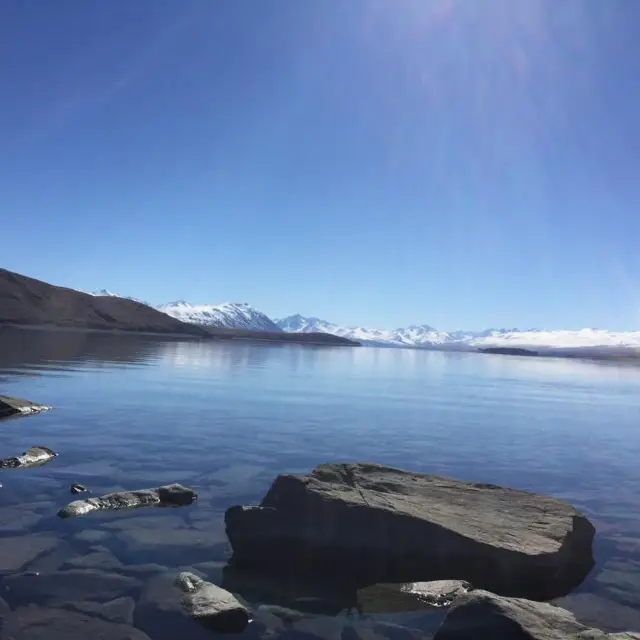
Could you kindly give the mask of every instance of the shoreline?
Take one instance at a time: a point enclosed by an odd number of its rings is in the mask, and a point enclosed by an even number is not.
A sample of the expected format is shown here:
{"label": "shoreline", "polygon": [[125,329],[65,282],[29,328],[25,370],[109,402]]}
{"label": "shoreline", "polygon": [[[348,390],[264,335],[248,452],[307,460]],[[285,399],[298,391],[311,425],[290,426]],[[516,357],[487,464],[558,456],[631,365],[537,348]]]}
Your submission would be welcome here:
{"label": "shoreline", "polygon": [[304,346],[353,347],[361,347],[361,343],[353,341],[330,334],[321,334],[327,336],[327,339],[317,339],[297,337],[298,336],[309,336],[317,334],[299,334],[283,332],[281,338],[279,334],[265,333],[267,337],[261,336],[259,332],[241,329],[218,328],[214,327],[209,328],[202,326],[192,325],[198,329],[202,329],[203,333],[174,333],[116,328],[108,329],[40,324],[26,324],[0,323],[0,331],[5,328],[22,330],[56,332],[79,333],[93,333],[123,336],[139,336],[163,338],[172,338],[180,340],[197,341],[232,341],[257,342],[273,344],[296,344]]}

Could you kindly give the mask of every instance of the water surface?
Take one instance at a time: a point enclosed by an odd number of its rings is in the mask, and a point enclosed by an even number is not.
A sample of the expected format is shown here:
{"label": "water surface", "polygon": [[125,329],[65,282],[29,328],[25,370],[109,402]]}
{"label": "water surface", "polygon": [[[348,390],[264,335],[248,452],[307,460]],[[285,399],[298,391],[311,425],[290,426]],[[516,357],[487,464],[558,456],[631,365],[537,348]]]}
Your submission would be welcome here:
{"label": "water surface", "polygon": [[[230,552],[221,520],[228,505],[258,502],[278,472],[307,472],[320,462],[366,460],[475,481],[503,484],[564,498],[587,513],[596,526],[596,568],[577,591],[562,601],[585,621],[614,629],[640,630],[640,464],[640,369],[628,365],[412,350],[189,342],[122,335],[0,329],[0,392],[55,406],[49,414],[1,422],[0,457],[12,456],[35,444],[59,450],[60,456],[42,468],[1,472],[0,482],[0,612],[10,609],[0,630],[3,637],[83,638],[106,630],[110,638],[206,638],[212,635],[172,611],[167,582],[178,568],[192,568],[217,584],[236,584],[224,568]],[[382,599],[347,612],[340,597],[313,600],[304,585],[261,584],[245,591],[252,605],[283,603],[322,613],[291,622],[265,610],[245,632],[244,637],[398,638],[427,636],[442,614],[400,611]],[[180,482],[197,489],[198,503],[186,508],[99,514],[64,522],[54,517],[58,508],[70,501],[69,486],[74,481],[88,486],[95,494]]]}

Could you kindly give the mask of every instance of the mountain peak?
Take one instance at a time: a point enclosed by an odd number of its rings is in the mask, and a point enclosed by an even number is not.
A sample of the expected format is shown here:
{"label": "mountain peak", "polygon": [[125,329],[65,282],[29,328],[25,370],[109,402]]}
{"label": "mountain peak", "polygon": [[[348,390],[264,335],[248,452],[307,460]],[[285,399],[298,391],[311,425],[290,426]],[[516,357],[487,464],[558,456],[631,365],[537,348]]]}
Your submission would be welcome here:
{"label": "mountain peak", "polygon": [[194,305],[183,300],[176,302],[160,305],[159,310],[173,317],[185,322],[221,328],[238,328],[256,331],[275,332],[281,332],[280,328],[270,318],[247,303],[238,303],[226,302],[218,304],[208,304]]}

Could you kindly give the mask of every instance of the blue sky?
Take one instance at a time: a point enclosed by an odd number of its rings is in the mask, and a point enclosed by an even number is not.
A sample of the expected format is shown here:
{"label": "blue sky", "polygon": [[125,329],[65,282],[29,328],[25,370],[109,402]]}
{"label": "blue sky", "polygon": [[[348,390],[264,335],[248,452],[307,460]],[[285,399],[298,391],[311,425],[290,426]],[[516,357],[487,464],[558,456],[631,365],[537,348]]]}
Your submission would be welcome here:
{"label": "blue sky", "polygon": [[2,95],[0,102],[0,213],[3,229],[2,266],[61,285],[87,289],[106,288],[159,303],[181,298],[194,302],[246,301],[275,317],[298,312],[339,323],[386,327],[423,323],[446,329],[498,326],[640,329],[640,85],[638,81],[640,4],[626,0],[413,0],[353,2],[257,0],[110,0],[4,0],[0,28]]}

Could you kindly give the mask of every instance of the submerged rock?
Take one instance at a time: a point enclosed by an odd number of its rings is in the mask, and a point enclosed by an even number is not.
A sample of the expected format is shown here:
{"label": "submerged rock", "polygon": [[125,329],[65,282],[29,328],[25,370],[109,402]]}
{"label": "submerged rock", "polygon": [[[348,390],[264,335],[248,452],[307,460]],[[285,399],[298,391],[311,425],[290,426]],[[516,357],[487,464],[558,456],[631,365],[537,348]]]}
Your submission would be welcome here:
{"label": "submerged rock", "polygon": [[58,511],[58,516],[62,518],[78,517],[97,510],[116,510],[149,506],[181,506],[193,503],[198,496],[193,490],[178,484],[172,484],[157,488],[107,494],[101,497],[91,498],[74,501]]}
{"label": "submerged rock", "polygon": [[50,407],[37,404],[27,400],[0,395],[0,419],[18,415],[29,415],[38,413],[52,409]]}
{"label": "submerged rock", "polygon": [[457,580],[438,580],[440,581],[405,583],[401,584],[377,584],[364,587],[357,591],[357,608],[362,613],[389,613],[417,611],[425,611],[429,607],[445,607],[450,605],[458,596],[471,590],[471,585],[465,581]]}
{"label": "submerged rock", "polygon": [[139,580],[116,573],[112,573],[90,569],[72,569],[65,571],[56,571],[34,575],[22,573],[5,576],[3,582],[4,591],[3,595],[13,607],[26,602],[51,606],[86,600],[105,602],[124,596],[129,596],[137,592],[142,584]]}
{"label": "submerged rock", "polygon": [[19,455],[5,459],[0,460],[0,468],[17,468],[42,466],[59,455],[48,447],[36,446],[31,448]]}
{"label": "submerged rock", "polygon": [[205,581],[195,574],[188,572],[182,572],[176,578],[175,585],[185,593],[181,603],[184,610],[192,617],[208,628],[221,632],[242,632],[250,621],[249,611],[229,592],[211,583]]}
{"label": "submerged rock", "polygon": [[110,622],[99,617],[58,608],[46,608],[29,604],[20,607],[5,616],[2,621],[2,637],[29,640],[150,640],[149,636],[137,629],[129,625],[116,622]]}
{"label": "submerged rock", "polygon": [[2,543],[0,546],[0,574],[18,571],[25,566],[40,556],[52,551],[56,549],[60,542],[55,535],[46,534],[25,535],[21,534],[16,536],[2,537]]}
{"label": "submerged rock", "polygon": [[224,523],[233,549],[232,562],[237,566],[265,570],[332,575],[359,585],[381,583],[460,579],[501,594],[543,600],[564,595],[581,583],[594,565],[592,550],[594,527],[582,513],[560,500],[487,484],[476,484],[430,475],[417,474],[374,464],[322,464],[308,476],[279,475],[259,507],[234,506],[227,510]]}
{"label": "submerged rock", "polygon": [[461,596],[456,600],[433,640],[481,640],[492,638],[503,640],[623,640],[640,639],[640,634],[626,632],[609,634],[599,630],[589,628],[578,622],[570,611],[549,604],[522,599],[501,597],[486,591],[477,590]]}
{"label": "submerged rock", "polygon": [[458,596],[468,592],[472,589],[471,585],[467,582],[459,580],[437,580],[439,581],[409,583],[401,586],[401,592],[410,594],[427,604],[438,607],[447,606],[451,604]]}

